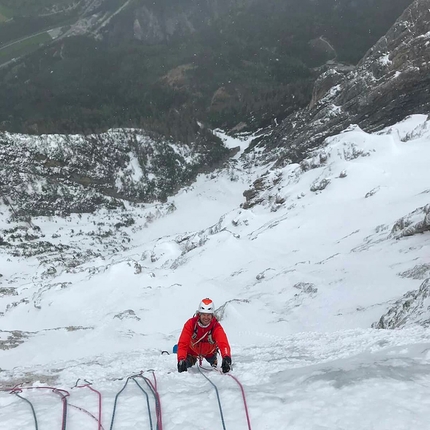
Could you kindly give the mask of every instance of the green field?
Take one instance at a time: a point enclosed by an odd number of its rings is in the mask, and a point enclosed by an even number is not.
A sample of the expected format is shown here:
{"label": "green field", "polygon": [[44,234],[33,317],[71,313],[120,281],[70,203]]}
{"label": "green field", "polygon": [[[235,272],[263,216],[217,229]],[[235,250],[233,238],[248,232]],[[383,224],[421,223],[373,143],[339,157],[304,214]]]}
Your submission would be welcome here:
{"label": "green field", "polygon": [[0,14],[7,18],[10,18],[16,15],[23,16],[32,16],[37,15],[43,13],[48,13],[52,11],[54,6],[65,9],[74,3],[74,0],[0,0]]}
{"label": "green field", "polygon": [[40,45],[44,44],[52,40],[48,33],[43,33],[36,36],[26,39],[22,41],[6,47],[4,49],[0,49],[0,65],[5,63],[11,59],[16,58],[34,51],[40,47]]}
{"label": "green field", "polygon": [[0,23],[4,22],[8,20],[14,16],[14,14],[12,10],[0,4]]}

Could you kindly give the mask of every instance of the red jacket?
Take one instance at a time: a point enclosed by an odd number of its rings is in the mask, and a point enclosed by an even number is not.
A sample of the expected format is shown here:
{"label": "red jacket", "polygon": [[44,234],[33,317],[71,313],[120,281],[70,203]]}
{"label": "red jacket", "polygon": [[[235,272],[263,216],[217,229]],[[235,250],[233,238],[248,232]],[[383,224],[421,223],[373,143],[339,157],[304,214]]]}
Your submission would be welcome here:
{"label": "red jacket", "polygon": [[196,316],[186,322],[181,333],[178,343],[177,357],[178,361],[187,359],[187,355],[207,357],[213,355],[218,347],[221,357],[227,356],[231,357],[231,352],[229,343],[226,335],[221,325],[214,316],[207,327],[202,327],[198,322],[200,317]]}

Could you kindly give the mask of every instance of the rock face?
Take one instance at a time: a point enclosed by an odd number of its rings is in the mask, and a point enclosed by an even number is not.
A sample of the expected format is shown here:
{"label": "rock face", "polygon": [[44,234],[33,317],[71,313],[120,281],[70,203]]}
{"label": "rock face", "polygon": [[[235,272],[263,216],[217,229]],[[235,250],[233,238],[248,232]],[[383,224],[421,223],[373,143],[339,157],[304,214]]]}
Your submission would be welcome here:
{"label": "rock face", "polygon": [[395,224],[392,229],[390,236],[399,239],[403,237],[409,236],[430,231],[430,204],[423,207],[418,208],[414,211],[406,216],[399,219]]}
{"label": "rock face", "polygon": [[[374,131],[396,122],[411,114],[427,112],[430,107],[430,31],[430,9],[426,0],[416,0],[406,10],[384,37],[379,40],[367,53],[354,70],[350,71],[343,66],[335,66],[324,72],[317,81],[312,100],[308,108],[297,112],[288,117],[271,133],[270,137],[261,140],[256,146],[265,149],[268,161],[277,161],[278,165],[302,161],[307,151],[320,145],[326,137],[340,132],[352,124],[357,124],[366,131]],[[269,152],[277,147],[275,159]]]}
{"label": "rock face", "polygon": [[[423,264],[416,266],[409,270],[397,274],[402,277],[420,280],[424,280],[418,290],[409,291],[394,303],[385,314],[381,316],[380,320],[372,325],[373,328],[384,329],[395,329],[410,325],[420,325],[426,327],[430,326],[430,264]],[[419,208],[398,220],[391,229],[390,238],[400,239],[404,237],[426,232],[430,232],[430,204]]]}
{"label": "rock face", "polygon": [[147,0],[141,0],[139,6],[133,9],[132,14],[125,14],[119,19],[113,20],[102,36],[107,40],[114,41],[118,39],[127,40],[136,39],[147,44],[154,44],[167,42],[177,37],[182,37],[203,29],[213,21],[230,9],[248,5],[257,0],[185,0],[180,1],[162,0],[155,2]]}
{"label": "rock face", "polygon": [[382,316],[378,322],[372,325],[373,328],[384,329],[391,329],[400,328],[409,325],[417,324],[426,327],[430,326],[430,278],[427,278],[421,285],[418,290],[409,291],[390,308],[387,313]]}

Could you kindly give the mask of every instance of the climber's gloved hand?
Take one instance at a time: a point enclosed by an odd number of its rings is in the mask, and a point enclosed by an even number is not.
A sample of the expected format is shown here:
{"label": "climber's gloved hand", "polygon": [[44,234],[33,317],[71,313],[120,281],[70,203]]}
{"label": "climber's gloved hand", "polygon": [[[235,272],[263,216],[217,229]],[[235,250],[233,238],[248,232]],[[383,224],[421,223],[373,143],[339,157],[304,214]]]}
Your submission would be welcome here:
{"label": "climber's gloved hand", "polygon": [[227,373],[231,370],[231,366],[232,360],[231,362],[231,357],[227,356],[225,356],[222,360],[221,368],[223,373]]}
{"label": "climber's gloved hand", "polygon": [[187,371],[187,365],[186,360],[180,360],[178,363],[177,368],[178,366],[178,372],[180,373],[186,371]]}

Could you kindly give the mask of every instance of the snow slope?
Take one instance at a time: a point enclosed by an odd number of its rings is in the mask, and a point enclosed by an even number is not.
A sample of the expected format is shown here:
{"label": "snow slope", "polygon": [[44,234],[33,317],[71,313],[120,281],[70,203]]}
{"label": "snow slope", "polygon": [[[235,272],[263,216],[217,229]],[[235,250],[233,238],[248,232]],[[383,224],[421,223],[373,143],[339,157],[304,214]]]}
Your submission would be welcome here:
{"label": "snow slope", "polygon": [[[0,392],[0,428],[15,430],[35,427],[30,405],[7,390],[20,382],[26,387],[54,386],[70,392],[69,402],[97,415],[97,395],[87,388],[72,388],[78,379],[91,381],[103,396],[103,428],[150,428],[145,396],[132,380],[119,398],[113,425],[112,419],[115,396],[123,387],[127,376],[141,372],[151,380],[154,369],[161,400],[164,430],[249,429],[238,385],[233,378],[213,372],[206,374],[218,387],[225,420],[221,419],[214,387],[194,368],[186,374],[177,374],[175,354],[159,354],[163,350],[171,351],[187,318],[192,316],[201,298],[210,296],[221,310],[222,322],[233,348],[234,375],[244,386],[252,429],[421,429],[427,427],[430,383],[430,330],[415,325],[402,330],[377,330],[370,328],[398,297],[418,287],[422,281],[398,275],[430,260],[430,232],[396,239],[389,233],[397,220],[430,203],[430,134],[426,115],[416,115],[379,133],[369,135],[355,126],[327,140],[325,147],[310,155],[306,163],[273,170],[265,176],[267,187],[261,191],[262,203],[242,210],[243,194],[270,166],[253,167],[248,157],[237,158],[226,168],[209,175],[201,175],[194,184],[162,204],[126,208],[136,222],[129,227],[112,228],[123,213],[113,211],[61,219],[32,219],[51,244],[71,246],[60,253],[26,257],[12,255],[8,249],[0,246],[0,288],[14,288],[18,295],[0,294],[1,340],[14,335],[20,345],[0,351],[0,380],[5,391]],[[40,430],[62,428],[60,396],[46,389],[24,389],[21,395],[33,402]],[[69,407],[66,429],[98,429],[97,420],[77,408]],[[1,207],[0,229],[9,229],[7,207]],[[229,147],[240,146],[241,154],[249,141],[232,142],[222,135]],[[155,409],[151,399],[152,424],[155,429]],[[80,264],[69,264],[75,257]]]}

